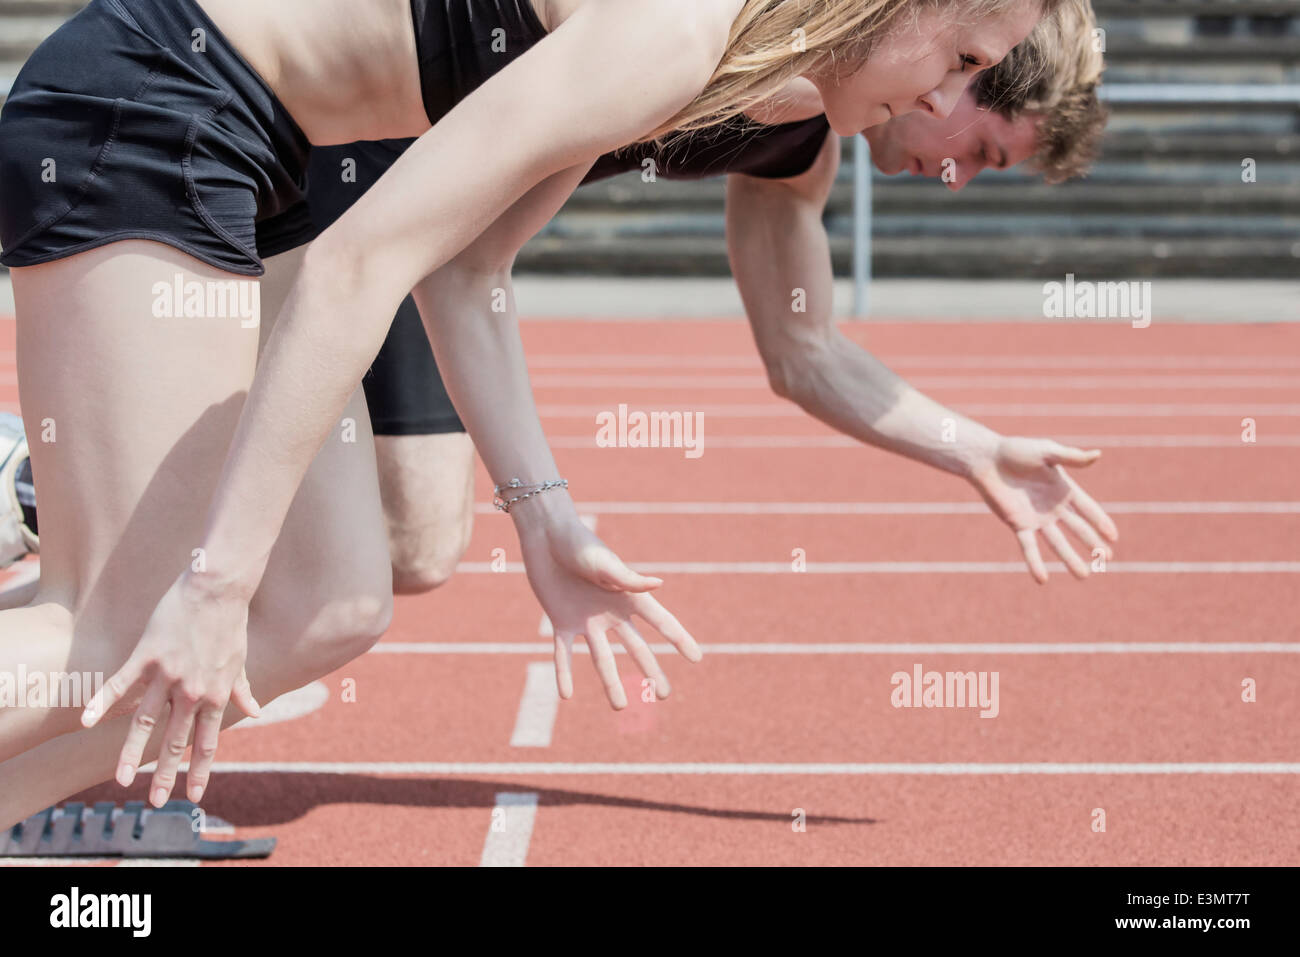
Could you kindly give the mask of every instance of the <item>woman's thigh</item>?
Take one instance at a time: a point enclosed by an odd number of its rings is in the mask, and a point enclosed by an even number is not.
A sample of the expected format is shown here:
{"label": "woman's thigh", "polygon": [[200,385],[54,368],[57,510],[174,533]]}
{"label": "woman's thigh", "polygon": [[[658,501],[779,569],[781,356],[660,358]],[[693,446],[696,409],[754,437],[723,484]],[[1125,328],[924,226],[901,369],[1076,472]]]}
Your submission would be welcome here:
{"label": "woman's thigh", "polygon": [[186,566],[202,567],[201,538],[205,513],[255,369],[258,341],[257,317],[240,316],[241,304],[256,303],[255,281],[218,270],[160,243],[128,240],[47,264],[14,270],[20,398],[29,436],[34,480],[39,489],[42,541],[40,602],[56,602],[100,630],[118,652],[131,647],[161,594]]}
{"label": "woman's thigh", "polygon": [[[20,397],[27,427],[35,483],[39,489],[42,545],[40,590],[30,606],[0,613],[0,667],[54,673],[112,674],[130,654],[159,598],[182,570],[196,562],[206,509],[255,367],[258,329],[231,308],[215,309],[216,295],[252,295],[238,279],[161,244],[131,240],[47,264],[13,270]],[[50,701],[32,707],[0,710],[0,753],[9,754],[76,726],[80,709]]]}
{"label": "woman's thigh", "polygon": [[[391,565],[381,502],[374,441],[363,391],[358,386],[336,426],[310,466],[288,512],[259,589],[250,608],[249,675],[277,673],[290,687],[270,689],[276,693],[293,688],[353,659],[385,629],[392,605]],[[267,273],[262,286],[263,344],[296,278],[306,246],[266,261]]]}

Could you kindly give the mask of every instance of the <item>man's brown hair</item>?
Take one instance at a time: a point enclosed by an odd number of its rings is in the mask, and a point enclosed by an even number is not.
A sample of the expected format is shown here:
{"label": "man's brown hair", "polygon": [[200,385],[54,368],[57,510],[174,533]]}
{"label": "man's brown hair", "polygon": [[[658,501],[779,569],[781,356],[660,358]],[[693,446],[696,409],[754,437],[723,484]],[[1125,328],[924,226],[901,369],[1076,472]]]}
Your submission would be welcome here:
{"label": "man's brown hair", "polygon": [[1086,174],[1098,157],[1108,115],[1097,94],[1103,68],[1101,36],[1089,0],[1067,0],[1054,13],[1043,19],[1031,34],[998,65],[983,72],[976,81],[976,97],[980,106],[995,111],[1012,121],[1026,113],[1038,115],[1038,150],[1033,163],[1048,183],[1057,183]]}

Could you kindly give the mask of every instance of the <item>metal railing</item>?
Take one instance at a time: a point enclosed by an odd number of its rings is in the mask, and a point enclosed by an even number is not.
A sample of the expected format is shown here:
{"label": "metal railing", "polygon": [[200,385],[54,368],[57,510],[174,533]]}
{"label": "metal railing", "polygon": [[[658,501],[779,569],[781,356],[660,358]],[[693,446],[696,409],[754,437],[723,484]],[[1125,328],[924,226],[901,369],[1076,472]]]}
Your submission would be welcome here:
{"label": "metal railing", "polygon": [[[1300,111],[1300,84],[1191,84],[1117,83],[1103,85],[1099,90],[1102,100],[1114,104],[1138,104],[1156,107],[1174,105],[1189,107],[1203,105],[1207,106],[1236,105],[1253,107],[1268,106],[1296,107]],[[854,190],[853,226],[853,298],[850,316],[856,320],[870,315],[870,286],[872,275],[872,170],[869,147],[864,137],[855,138],[853,170]]]}

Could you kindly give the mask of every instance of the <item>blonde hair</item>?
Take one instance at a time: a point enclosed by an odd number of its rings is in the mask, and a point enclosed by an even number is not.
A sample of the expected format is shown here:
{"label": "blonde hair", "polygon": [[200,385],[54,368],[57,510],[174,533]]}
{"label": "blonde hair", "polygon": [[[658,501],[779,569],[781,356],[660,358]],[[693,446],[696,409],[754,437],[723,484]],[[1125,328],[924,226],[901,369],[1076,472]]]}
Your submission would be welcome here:
{"label": "blonde hair", "polygon": [[[970,23],[1003,13],[1022,0],[748,0],[733,23],[725,55],[702,93],[677,115],[642,140],[659,140],[671,133],[687,133],[723,123],[779,92],[795,77],[839,68],[854,70],[869,57],[873,42],[881,38],[903,15],[915,15],[923,5],[950,9]],[[1038,0],[1046,12],[1051,13],[1062,0]]]}
{"label": "blonde hair", "polygon": [[1098,156],[1108,114],[1097,93],[1104,67],[1100,36],[1089,0],[1065,0],[1055,13],[1041,21],[1032,34],[996,67],[983,73],[977,82],[976,95],[980,105],[996,111],[1012,121],[1025,112],[1041,115],[1038,134],[1039,150],[1033,162],[1048,183],[1058,183],[1086,173]]}

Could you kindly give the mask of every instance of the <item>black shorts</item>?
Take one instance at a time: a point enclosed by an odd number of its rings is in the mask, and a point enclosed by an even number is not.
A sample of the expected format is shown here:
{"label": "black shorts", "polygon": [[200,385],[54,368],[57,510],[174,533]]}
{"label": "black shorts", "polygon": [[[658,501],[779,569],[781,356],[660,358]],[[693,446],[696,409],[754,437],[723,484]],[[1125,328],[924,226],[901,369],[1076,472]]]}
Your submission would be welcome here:
{"label": "black shorts", "polygon": [[194,0],[94,0],[43,42],[21,69],[0,117],[0,263],[14,268],[44,263],[123,239],[153,240],[173,246],[215,267],[241,275],[262,275],[256,222],[274,218],[281,244],[300,245],[314,237],[314,228],[301,205],[310,143],[263,80],[231,46]]}
{"label": "black shorts", "polygon": [[[453,433],[466,431],[446,391],[414,300],[409,295],[400,307],[378,356],[363,381],[374,434],[394,436]],[[333,223],[371,187],[413,140],[391,140],[315,148],[308,167],[307,212],[317,231],[322,231]],[[271,256],[288,248],[280,245],[288,231],[273,228],[264,240],[258,235],[262,255]]]}

